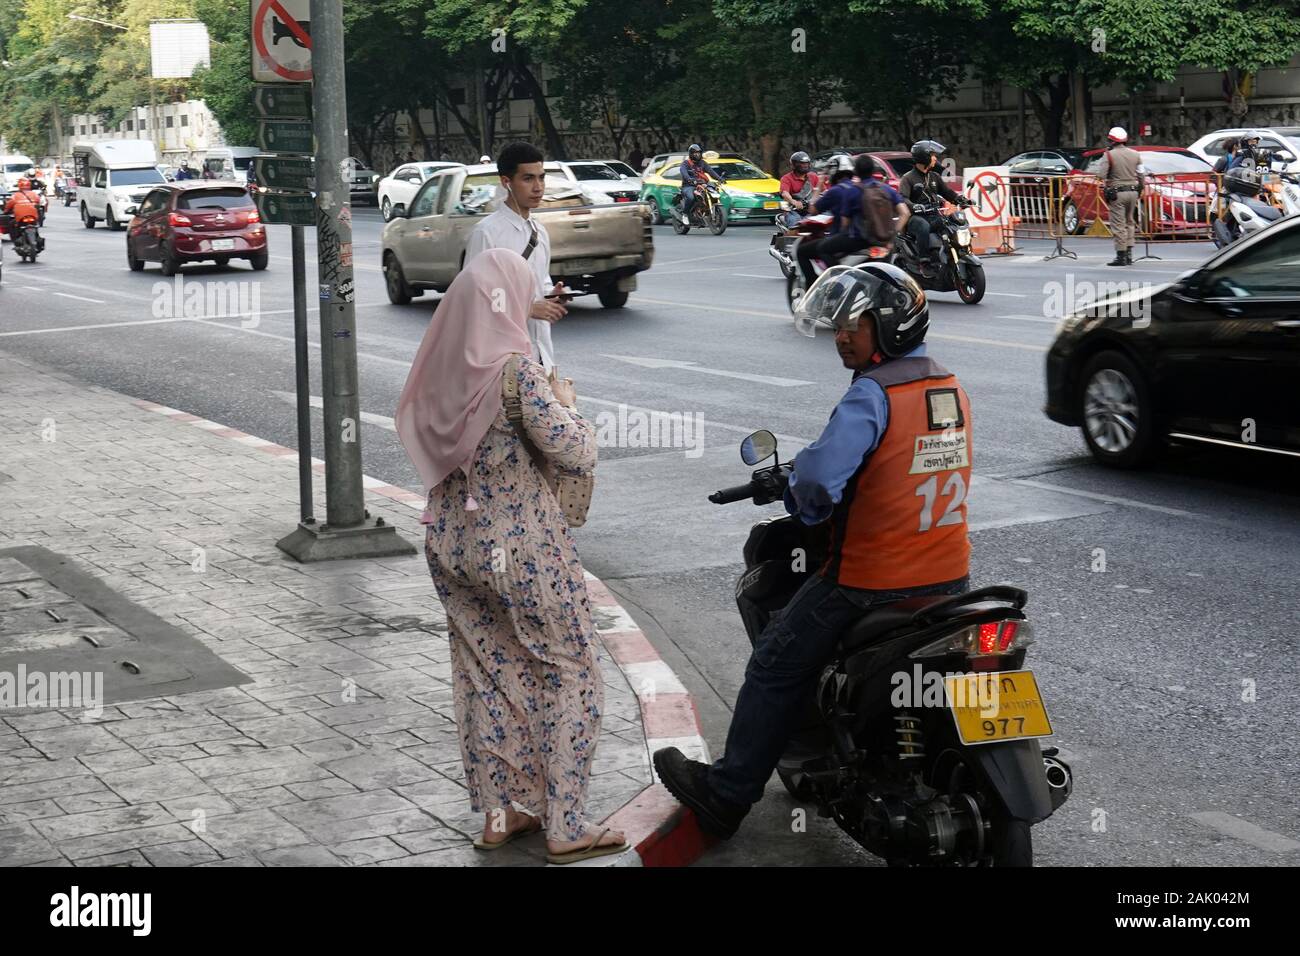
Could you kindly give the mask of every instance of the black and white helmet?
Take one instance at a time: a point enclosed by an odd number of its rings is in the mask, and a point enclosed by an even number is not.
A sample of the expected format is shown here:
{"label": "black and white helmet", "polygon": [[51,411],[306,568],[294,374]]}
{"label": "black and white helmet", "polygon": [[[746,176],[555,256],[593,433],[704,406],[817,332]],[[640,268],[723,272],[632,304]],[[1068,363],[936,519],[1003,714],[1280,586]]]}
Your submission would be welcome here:
{"label": "black and white helmet", "polygon": [[688,147],[687,154],[690,159],[694,161],[700,160],[702,156],[702,146],[697,143],[693,143]]}
{"label": "black and white helmet", "polygon": [[910,150],[913,163],[924,166],[928,164],[931,155],[940,156],[947,150],[943,144],[933,140],[921,140],[912,145]]}
{"label": "black and white helmet", "polygon": [[923,342],[929,327],[928,304],[923,290],[907,273],[895,266],[880,261],[848,266],[834,266],[822,274],[802,298],[795,314],[796,329],[804,335],[813,336],[818,325],[853,331],[867,315],[874,324],[878,348],[887,357],[896,358],[906,354]]}

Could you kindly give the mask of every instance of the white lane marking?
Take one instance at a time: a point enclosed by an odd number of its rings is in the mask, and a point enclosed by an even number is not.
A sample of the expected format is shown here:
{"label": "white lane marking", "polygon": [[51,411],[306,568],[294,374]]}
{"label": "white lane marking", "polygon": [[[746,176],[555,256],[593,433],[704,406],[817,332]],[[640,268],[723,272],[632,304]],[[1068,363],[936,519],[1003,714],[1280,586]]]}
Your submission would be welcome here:
{"label": "white lane marking", "polygon": [[163,318],[161,319],[137,320],[45,328],[0,332],[2,337],[41,334],[59,332],[92,330],[106,328],[159,324],[189,321],[194,321],[186,318]]}
{"label": "white lane marking", "polygon": [[1148,503],[1122,497],[1072,489],[1048,483],[1025,479],[1011,479],[1011,483],[1101,501],[1106,503],[1124,505],[1178,517],[1195,518],[1204,518],[1203,514]]}
{"label": "white lane marking", "polygon": [[[637,296],[637,301],[652,304],[761,318],[773,318],[793,323],[792,315],[756,310],[731,308]],[[959,336],[929,332],[926,339],[934,339],[1004,347],[1042,352],[1046,352],[1049,347],[1030,344],[966,336]]]}
{"label": "white lane marking", "polygon": [[[382,267],[362,262],[356,262],[354,258],[353,268],[371,272],[382,273]],[[292,261],[292,256],[276,255],[271,255],[270,258],[290,262]],[[311,258],[311,256],[306,256],[306,258]]]}
{"label": "white lane marking", "polygon": [[732,252],[692,258],[675,260],[659,261],[655,263],[656,267],[679,264],[687,264],[695,262],[739,255],[752,255],[756,250],[751,248]]}
{"label": "white lane marking", "polygon": [[1211,811],[1191,814],[1192,819],[1205,826],[1264,850],[1281,853],[1290,852],[1300,849],[1300,843],[1283,835],[1266,830],[1248,821],[1222,811]]}
{"label": "white lane marking", "polygon": [[[0,336],[14,336],[72,331],[80,331],[144,325],[186,322],[205,323],[220,325],[220,320],[253,318],[251,313],[226,313],[210,316],[166,318],[143,320],[132,320],[72,326],[65,326],[4,332],[0,332]],[[295,309],[279,309],[275,310],[261,310],[256,313],[256,317],[294,314]],[[387,307],[389,303],[383,302],[374,303],[354,303],[357,309]],[[309,306],[306,311],[310,313],[319,312],[319,306]],[[255,330],[240,328],[241,332]]]}
{"label": "white lane marking", "polygon": [[[393,418],[363,411],[359,414],[363,421],[379,426],[391,431],[395,431],[395,422]],[[294,393],[279,391],[272,391],[272,394],[290,404],[296,405],[297,399]],[[323,400],[322,396],[310,395],[309,400],[310,406],[315,409],[323,409]]]}
{"label": "white lane marking", "polygon": [[608,354],[602,354],[606,357],[642,367],[651,369],[670,368],[681,369],[700,373],[782,387],[802,386],[816,384],[809,381],[729,371],[701,366],[694,362]]}
{"label": "white lane marking", "polygon": [[1040,323],[1044,324],[1057,325],[1063,320],[1060,319],[1047,317],[1022,314],[1001,314],[996,316],[996,319],[1007,319]]}
{"label": "white lane marking", "polygon": [[736,277],[743,277],[761,279],[776,279],[780,280],[785,277],[778,275],[761,275],[755,274],[733,273],[732,275]]}
{"label": "white lane marking", "polygon": [[53,295],[95,304],[105,304],[104,300],[95,299],[56,291]]}
{"label": "white lane marking", "polygon": [[986,292],[987,295],[991,295],[1007,297],[1025,298],[1030,296],[1027,294],[1022,294],[1003,292]]}

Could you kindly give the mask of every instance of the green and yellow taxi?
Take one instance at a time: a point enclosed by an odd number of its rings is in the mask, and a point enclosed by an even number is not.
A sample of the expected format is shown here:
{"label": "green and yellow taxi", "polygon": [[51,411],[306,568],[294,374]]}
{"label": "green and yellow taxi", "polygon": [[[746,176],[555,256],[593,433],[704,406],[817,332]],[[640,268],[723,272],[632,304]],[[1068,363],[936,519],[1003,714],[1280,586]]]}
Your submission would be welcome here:
{"label": "green and yellow taxi", "polygon": [[[761,220],[771,223],[780,212],[780,188],[779,181],[750,161],[736,154],[719,155],[711,151],[704,154],[705,161],[716,170],[723,180],[722,197],[729,221]],[[674,200],[681,188],[680,165],[685,154],[670,157],[643,176],[640,201],[650,204],[653,221],[657,224],[668,221]]]}

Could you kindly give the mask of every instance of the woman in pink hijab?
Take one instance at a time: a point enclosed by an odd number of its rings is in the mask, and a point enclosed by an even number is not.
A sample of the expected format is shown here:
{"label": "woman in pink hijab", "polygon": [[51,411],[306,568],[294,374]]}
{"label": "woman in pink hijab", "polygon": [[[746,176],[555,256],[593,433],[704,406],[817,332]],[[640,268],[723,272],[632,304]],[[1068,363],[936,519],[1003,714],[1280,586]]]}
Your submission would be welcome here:
{"label": "woman in pink hijab", "polygon": [[603,709],[603,687],[583,570],[562,510],[503,411],[502,378],[509,357],[516,354],[524,429],[532,444],[556,465],[590,472],[598,454],[593,426],[578,415],[572,381],[549,383],[541,366],[533,362],[526,323],[536,283],[521,254],[493,248],[470,260],[440,301],[414,361],[397,407],[396,429],[427,490],[425,549],[431,575],[448,617],[456,711],[471,806],[488,815],[478,849],[493,849],[545,827],[549,860],[562,863],[626,850],[623,834],[590,824],[583,813]]}

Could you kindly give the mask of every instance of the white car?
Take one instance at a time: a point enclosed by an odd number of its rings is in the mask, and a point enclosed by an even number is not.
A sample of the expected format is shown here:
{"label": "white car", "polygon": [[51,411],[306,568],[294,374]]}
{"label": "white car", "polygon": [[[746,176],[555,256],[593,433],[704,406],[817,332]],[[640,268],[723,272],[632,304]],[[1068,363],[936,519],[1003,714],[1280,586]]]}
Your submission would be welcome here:
{"label": "white car", "polygon": [[629,175],[630,169],[626,164],[618,163],[624,171],[616,170],[610,163],[618,161],[590,160],[576,161],[558,163],[569,179],[576,183],[597,202],[637,202],[642,184],[639,176]]}
{"label": "white car", "polygon": [[449,162],[417,162],[404,164],[379,181],[377,189],[377,199],[384,222],[392,221],[394,207],[401,204],[409,209],[411,202],[422,183],[439,170],[461,166],[462,164]]}
{"label": "white car", "polygon": [[1248,127],[1240,128],[1221,129],[1205,135],[1189,146],[1188,150],[1200,156],[1212,165],[1226,152],[1226,142],[1253,131],[1260,133],[1260,148],[1277,152],[1277,158],[1286,163],[1285,172],[1300,173],[1300,127]]}

